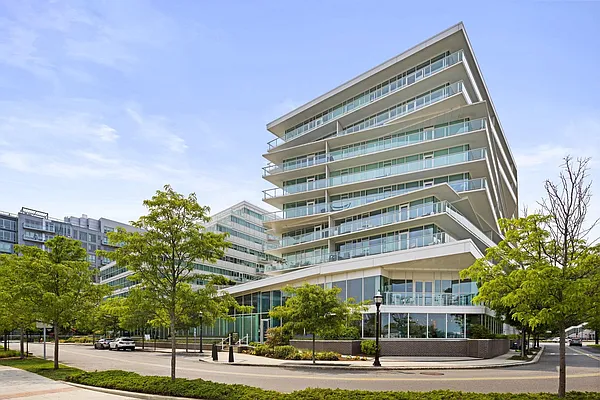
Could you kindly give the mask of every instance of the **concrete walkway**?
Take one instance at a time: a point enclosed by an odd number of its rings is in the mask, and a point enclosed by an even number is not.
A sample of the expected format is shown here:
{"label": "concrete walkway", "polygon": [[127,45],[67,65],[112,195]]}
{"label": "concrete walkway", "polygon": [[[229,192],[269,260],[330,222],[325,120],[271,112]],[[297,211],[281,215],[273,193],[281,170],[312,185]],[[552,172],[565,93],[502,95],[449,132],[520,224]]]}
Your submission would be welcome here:
{"label": "concrete walkway", "polygon": [[[503,355],[490,359],[482,359],[467,357],[380,357],[381,369],[392,370],[433,369],[477,369],[511,367],[535,363],[540,359],[544,347],[531,361],[511,360],[508,359],[518,353],[511,351]],[[234,363],[228,363],[228,352],[219,352],[219,361],[213,361],[210,352],[198,354],[200,360],[209,363],[250,366],[294,368],[337,368],[357,370],[366,369],[372,370],[373,358],[369,358],[365,361],[317,361],[315,366],[310,360],[283,360],[251,355],[242,353],[234,353]]]}
{"label": "concrete walkway", "polygon": [[0,366],[0,400],[13,399],[42,400],[79,400],[83,399],[90,400],[109,400],[130,399],[130,397],[116,395],[87,390],[49,379],[33,373],[10,367]]}

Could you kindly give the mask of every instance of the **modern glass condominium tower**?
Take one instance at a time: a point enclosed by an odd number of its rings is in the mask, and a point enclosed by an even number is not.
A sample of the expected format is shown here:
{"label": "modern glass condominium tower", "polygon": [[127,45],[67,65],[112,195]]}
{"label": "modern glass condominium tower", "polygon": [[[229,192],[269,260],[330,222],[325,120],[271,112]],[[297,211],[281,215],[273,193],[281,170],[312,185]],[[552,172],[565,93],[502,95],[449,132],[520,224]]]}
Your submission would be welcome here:
{"label": "modern glass condominium tower", "polygon": [[[491,310],[470,303],[477,290],[475,283],[459,279],[459,272],[502,239],[497,219],[515,217],[518,209],[517,172],[515,163],[463,25],[458,24],[334,89],[268,124],[267,129],[276,136],[268,145],[263,176],[273,187],[264,191],[264,202],[280,210],[267,216],[265,226],[280,242],[269,252],[284,262],[267,265],[266,270],[272,277],[227,289],[244,304],[256,305],[254,314],[238,319],[232,330],[254,334],[273,322],[265,313],[281,301],[281,288],[306,282],[342,288],[341,297],[369,301],[378,290],[384,295],[382,328],[384,337],[453,338],[467,337],[471,324],[480,323],[500,332]],[[362,337],[373,337],[373,305],[361,324]]]}

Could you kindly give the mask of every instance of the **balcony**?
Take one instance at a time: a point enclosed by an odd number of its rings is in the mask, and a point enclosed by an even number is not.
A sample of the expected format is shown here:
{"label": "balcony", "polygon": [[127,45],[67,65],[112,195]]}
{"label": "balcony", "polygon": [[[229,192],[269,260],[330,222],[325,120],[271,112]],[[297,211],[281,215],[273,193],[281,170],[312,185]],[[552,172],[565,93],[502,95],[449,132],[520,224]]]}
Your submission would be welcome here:
{"label": "balcony", "polygon": [[41,234],[29,232],[25,232],[23,235],[23,239],[28,241],[32,241],[41,243],[45,243],[48,240],[52,239],[55,236],[49,235]]}
{"label": "balcony", "polygon": [[384,305],[409,306],[468,306],[473,305],[472,300],[478,293],[461,294],[439,293],[430,293],[418,294],[411,292],[383,292]]}
{"label": "balcony", "polygon": [[[487,120],[482,118],[439,127],[425,129],[418,132],[396,137],[392,139],[354,148],[348,148],[336,150],[328,153],[280,164],[270,164],[263,168],[263,176],[273,175],[308,167],[374,153],[394,149],[425,142],[444,138],[485,129]],[[385,136],[391,136],[403,132],[402,131],[393,132]]]}
{"label": "balcony", "polygon": [[55,229],[54,225],[48,225],[44,226],[43,224],[33,224],[25,222],[22,224],[23,228],[41,231],[44,232],[50,232],[54,233]]}
{"label": "balcony", "polygon": [[407,163],[385,166],[364,172],[342,174],[329,178],[328,180],[324,179],[313,181],[277,188],[268,189],[263,191],[263,200],[278,197],[315,190],[345,185],[353,183],[366,181],[431,169],[459,164],[467,162],[486,159],[486,148],[480,148],[449,155],[429,158]]}
{"label": "balcony", "polygon": [[290,131],[285,133],[283,137],[274,139],[268,143],[268,151],[271,151],[281,145],[293,139],[304,135],[318,128],[336,120],[343,116],[373,103],[382,98],[387,96],[430,76],[454,65],[463,60],[463,51],[460,50],[452,54],[419,69],[414,72],[396,80],[390,80],[387,84],[376,90],[369,90],[363,93],[363,95],[341,104],[320,117],[306,123]]}
{"label": "balcony", "polygon": [[[332,212],[336,212],[349,209],[385,199],[424,189],[425,187],[418,187],[392,191],[386,191],[374,195],[370,195],[334,201],[330,203],[324,203],[288,209],[265,214],[265,220],[267,222],[300,217],[309,216]],[[457,192],[462,192],[482,189],[486,188],[486,178],[477,178],[477,179],[449,182],[448,185]]]}
{"label": "balcony", "polygon": [[329,262],[352,259],[360,257],[406,250],[430,246],[454,241],[454,239],[445,232],[440,232],[435,234],[420,236],[411,238],[403,237],[397,242],[393,243],[383,243],[377,246],[373,246],[349,251],[341,251],[319,254],[304,258],[298,261],[269,265],[265,266],[265,272],[273,272],[284,271],[316,265]]}
{"label": "balcony", "polygon": [[334,227],[324,229],[295,236],[287,236],[282,238],[280,242],[280,247],[285,247],[328,238],[353,233],[406,221],[421,217],[443,213],[449,208],[458,212],[448,201],[430,203],[421,205],[416,207],[404,207],[393,212],[389,212],[340,224]]}

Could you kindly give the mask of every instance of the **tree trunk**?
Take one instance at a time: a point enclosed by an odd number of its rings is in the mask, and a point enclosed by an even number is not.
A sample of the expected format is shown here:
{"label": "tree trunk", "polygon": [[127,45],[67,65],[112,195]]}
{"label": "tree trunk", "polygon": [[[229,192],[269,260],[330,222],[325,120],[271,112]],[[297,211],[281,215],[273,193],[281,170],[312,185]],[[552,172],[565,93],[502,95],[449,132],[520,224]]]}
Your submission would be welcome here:
{"label": "tree trunk", "polygon": [[145,348],[145,326],[142,330],[142,350],[146,349]]}
{"label": "tree trunk", "polygon": [[599,343],[599,339],[600,341],[598,334],[599,336],[599,331],[597,330],[595,330],[595,344],[598,345]]}
{"label": "tree trunk", "polygon": [[171,380],[175,380],[176,375],[175,371],[176,365],[176,337],[175,322],[175,318],[173,314],[171,316],[170,331],[171,329]]}
{"label": "tree trunk", "polygon": [[20,359],[24,359],[25,358],[24,343],[24,333],[23,328],[20,328]]}
{"label": "tree trunk", "polygon": [[521,348],[521,356],[522,358],[526,357],[526,332],[525,328],[522,329]]}
{"label": "tree trunk", "polygon": [[4,331],[4,349],[5,351],[9,350],[9,344],[8,337],[9,333],[8,331]]}
{"label": "tree trunk", "polygon": [[315,356],[315,351],[316,345],[315,336],[316,336],[314,332],[312,335],[312,363],[314,364],[316,363]]}
{"label": "tree trunk", "polygon": [[565,355],[566,349],[566,331],[563,323],[559,328],[560,335],[559,350],[559,380],[558,395],[560,398],[564,398],[566,393],[566,359]]}
{"label": "tree trunk", "polygon": [[59,356],[59,327],[57,323],[55,322],[53,326],[55,343],[54,350],[54,364],[53,368],[56,370],[59,369],[59,364],[58,360]]}
{"label": "tree trunk", "polygon": [[185,349],[186,353],[188,353],[188,341],[189,333],[187,329],[186,329],[185,346],[186,346]]}

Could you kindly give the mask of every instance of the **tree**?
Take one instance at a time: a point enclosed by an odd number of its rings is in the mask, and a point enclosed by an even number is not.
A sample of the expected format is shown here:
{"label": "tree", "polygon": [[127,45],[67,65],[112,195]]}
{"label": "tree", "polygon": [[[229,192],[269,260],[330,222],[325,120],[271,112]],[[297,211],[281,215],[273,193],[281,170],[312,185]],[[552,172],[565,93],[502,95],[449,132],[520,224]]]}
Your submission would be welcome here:
{"label": "tree", "polygon": [[97,327],[105,336],[109,336],[109,332],[112,332],[112,337],[116,338],[119,334],[122,328],[122,320],[126,312],[126,301],[124,298],[116,297],[104,299],[96,310],[97,318]]}
{"label": "tree", "polygon": [[477,260],[475,264],[461,274],[473,277],[480,283],[480,293],[475,300],[485,302],[493,307],[499,305],[509,308],[511,316],[532,330],[545,326],[557,326],[560,338],[559,349],[559,397],[564,397],[566,392],[565,330],[568,326],[579,324],[589,317],[588,310],[593,310],[597,305],[598,276],[600,267],[600,247],[591,245],[587,235],[597,222],[586,224],[587,211],[591,200],[591,184],[587,182],[589,159],[578,160],[576,164],[567,156],[560,177],[560,184],[548,180],[545,184],[547,198],[540,203],[541,209],[539,214],[503,223],[505,239],[497,246],[489,249],[483,259]]}
{"label": "tree", "polygon": [[127,232],[122,228],[108,234],[110,241],[121,246],[113,252],[98,251],[99,255],[109,257],[134,272],[133,277],[141,287],[153,294],[158,312],[163,312],[168,320],[171,333],[171,378],[175,380],[176,362],[176,328],[180,322],[182,308],[178,306],[182,292],[198,277],[193,262],[213,262],[224,256],[224,251],[227,246],[226,235],[206,231],[202,224],[209,222],[209,207],[200,206],[194,193],[186,197],[174,191],[171,186],[166,185],[163,190],[158,190],[152,198],[143,202],[144,206],[148,209],[148,213],[131,224],[135,227],[140,228],[140,232]]}
{"label": "tree", "polygon": [[487,305],[499,315],[505,316],[503,321],[522,330],[521,349],[522,358],[526,356],[526,335],[528,328],[528,321],[519,319],[515,315],[519,309],[535,308],[534,299],[526,297],[523,302],[514,304],[509,295],[517,290],[525,283],[527,269],[544,258],[540,251],[541,243],[547,236],[540,225],[544,222],[544,218],[538,215],[531,215],[526,217],[515,219],[499,219],[499,225],[504,234],[504,238],[497,246],[488,248],[484,257],[476,260],[474,264],[461,272],[461,279],[470,278],[477,282],[479,288],[478,293],[473,302]]}
{"label": "tree", "polygon": [[145,349],[145,335],[148,328],[151,324],[151,321],[156,318],[156,307],[154,303],[152,294],[148,291],[140,287],[132,287],[129,291],[128,295],[125,299],[125,306],[120,322],[122,327],[127,330],[132,331],[140,328],[142,332],[142,349]]}
{"label": "tree", "polygon": [[29,329],[35,324],[35,316],[33,312],[34,305],[32,300],[31,291],[31,284],[27,279],[24,267],[23,259],[16,255],[12,254],[10,255],[0,255],[0,327],[5,332],[18,329],[20,333],[20,357],[25,358],[24,339],[24,334],[25,330]]}
{"label": "tree", "polygon": [[361,304],[356,304],[353,300],[345,301],[340,300],[338,296],[342,288],[325,289],[320,286],[306,283],[299,287],[287,287],[283,290],[290,296],[284,305],[276,307],[269,313],[271,317],[280,319],[284,322],[284,326],[295,331],[302,330],[312,335],[312,360],[315,364],[315,341],[317,335],[329,334],[333,331],[340,331],[352,320],[360,319],[360,313],[365,307]]}
{"label": "tree", "polygon": [[61,236],[56,236],[45,243],[48,252],[36,247],[15,245],[15,252],[22,255],[20,262],[24,267],[25,274],[23,279],[30,288],[30,293],[35,305],[35,314],[39,320],[53,326],[55,343],[54,352],[54,369],[59,369],[59,338],[60,330],[74,324],[79,317],[89,312],[91,305],[98,302],[100,298],[108,294],[109,290],[105,285],[94,285],[92,281],[93,273],[87,260],[87,254],[79,241]]}

